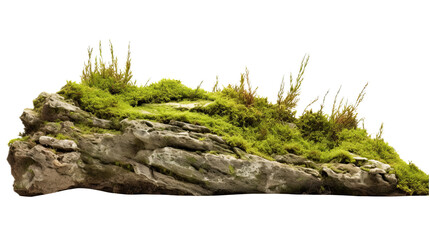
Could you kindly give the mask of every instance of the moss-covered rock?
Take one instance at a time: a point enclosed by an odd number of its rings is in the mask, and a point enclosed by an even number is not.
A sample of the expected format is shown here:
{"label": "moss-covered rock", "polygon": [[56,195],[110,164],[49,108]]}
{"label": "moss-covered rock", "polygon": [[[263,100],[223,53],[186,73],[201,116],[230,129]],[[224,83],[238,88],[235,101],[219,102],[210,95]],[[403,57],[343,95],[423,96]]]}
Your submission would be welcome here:
{"label": "moss-covered rock", "polygon": [[[68,189],[81,187],[121,193],[156,193],[194,195],[249,193],[300,193],[323,194],[382,195],[405,194],[396,188],[397,180],[389,165],[376,161],[367,161],[362,170],[351,161],[335,161],[339,163],[326,163],[314,161],[290,153],[273,157],[276,161],[246,152],[211,132],[210,128],[183,122],[173,121],[162,123],[145,120],[133,120],[125,119],[120,122],[120,131],[112,129],[113,133],[96,131],[92,123],[95,118],[91,113],[85,112],[75,105],[56,95],[45,95],[45,103],[40,103],[45,108],[51,109],[61,121],[40,123],[38,128],[28,131],[26,139],[11,143],[8,159],[15,179],[15,191],[22,195],[33,195],[44,194]],[[71,115],[78,114],[92,121],[85,121]],[[25,117],[22,121],[35,121],[30,118]],[[46,121],[45,112],[40,117]]]}

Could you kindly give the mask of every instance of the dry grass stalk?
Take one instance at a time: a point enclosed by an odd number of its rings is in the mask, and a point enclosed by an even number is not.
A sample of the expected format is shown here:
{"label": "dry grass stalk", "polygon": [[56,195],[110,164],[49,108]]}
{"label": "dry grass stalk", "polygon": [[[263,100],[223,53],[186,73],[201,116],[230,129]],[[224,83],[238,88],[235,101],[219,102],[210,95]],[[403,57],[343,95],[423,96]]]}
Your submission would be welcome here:
{"label": "dry grass stalk", "polygon": [[305,71],[307,64],[308,64],[309,56],[304,56],[303,60],[302,58],[300,69],[294,84],[292,74],[290,74],[290,88],[285,98],[284,95],[284,90],[285,86],[284,77],[283,77],[278,94],[278,96],[277,103],[280,109],[285,110],[291,110],[295,108],[296,107],[299,100],[300,90],[302,83],[304,79],[303,75]]}
{"label": "dry grass stalk", "polygon": [[351,129],[356,128],[358,124],[361,120],[358,120],[357,115],[357,111],[358,107],[363,100],[366,94],[366,90],[368,83],[366,84],[359,94],[354,104],[352,105],[347,102],[343,105],[344,99],[343,97],[337,107],[337,104],[336,106],[339,93],[340,93],[341,87],[339,89],[335,97],[331,115],[330,119],[333,124],[336,133],[340,132],[343,128]]}
{"label": "dry grass stalk", "polygon": [[303,111],[303,114],[306,112],[309,107],[319,100],[319,96],[317,96],[314,100],[307,105]]}
{"label": "dry grass stalk", "polygon": [[216,75],[216,81],[214,86],[212,90],[212,92],[219,92],[220,90],[218,86],[219,82],[218,77],[218,75]]}

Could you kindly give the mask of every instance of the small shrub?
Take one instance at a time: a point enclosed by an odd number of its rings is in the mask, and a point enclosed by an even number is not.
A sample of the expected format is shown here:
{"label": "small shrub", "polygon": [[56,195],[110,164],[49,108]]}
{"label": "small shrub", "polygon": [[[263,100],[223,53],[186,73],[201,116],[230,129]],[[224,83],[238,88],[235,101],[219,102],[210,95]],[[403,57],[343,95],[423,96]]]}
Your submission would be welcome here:
{"label": "small shrub", "polygon": [[113,46],[111,42],[110,43],[111,63],[107,64],[103,61],[101,46],[101,41],[99,44],[99,57],[95,57],[95,64],[93,67],[92,60],[92,55],[93,49],[88,47],[88,62],[84,66],[81,77],[82,84],[93,87],[108,91],[113,94],[116,94],[121,92],[129,86],[135,85],[135,83],[131,81],[132,75],[131,69],[130,46],[128,44],[128,53],[125,67],[124,71],[118,69],[118,59],[114,55]]}
{"label": "small shrub", "polygon": [[[249,72],[246,66],[245,72],[241,74],[240,86],[238,90],[239,95],[243,103],[248,107],[253,105],[255,100],[257,87],[254,90],[252,89],[249,77]],[[247,86],[247,90],[244,86],[246,82]]]}
{"label": "small shrub", "polygon": [[[222,95],[229,97],[227,98],[237,99],[240,104],[244,104],[247,108],[253,106],[257,98],[256,93],[257,88],[253,89],[252,89],[249,77],[249,72],[246,66],[245,72],[241,74],[240,83],[240,85],[232,85],[230,84],[221,91]],[[217,90],[217,81],[213,90]],[[247,89],[246,87],[247,84]]]}
{"label": "small shrub", "polygon": [[344,129],[353,129],[357,128],[359,121],[357,117],[357,111],[358,107],[363,100],[366,93],[365,91],[368,85],[368,82],[361,91],[353,105],[347,103],[343,105],[343,98],[338,105],[336,105],[338,96],[341,89],[341,86],[335,97],[334,103],[332,108],[332,112],[330,118],[331,123],[332,121],[333,128],[333,132],[332,137],[334,141],[337,140],[337,134]]}

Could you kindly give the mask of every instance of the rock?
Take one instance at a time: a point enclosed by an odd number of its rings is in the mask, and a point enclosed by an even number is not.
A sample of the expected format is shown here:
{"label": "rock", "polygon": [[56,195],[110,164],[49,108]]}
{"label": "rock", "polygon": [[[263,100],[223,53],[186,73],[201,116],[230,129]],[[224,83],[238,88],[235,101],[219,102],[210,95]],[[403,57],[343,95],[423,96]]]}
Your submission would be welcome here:
{"label": "rock", "polygon": [[170,125],[172,125],[180,127],[185,130],[194,132],[205,133],[209,133],[210,131],[207,127],[195,125],[183,122],[171,120],[170,123]]}
{"label": "rock", "polygon": [[391,184],[394,185],[398,184],[396,183],[398,182],[396,177],[395,174],[384,174],[383,177],[385,179]]}
{"label": "rock", "polygon": [[287,154],[285,155],[280,155],[274,156],[274,158],[277,162],[284,163],[288,164],[301,165],[305,164],[308,160],[302,157],[298,156],[294,154]]}
{"label": "rock", "polygon": [[40,144],[51,147],[52,148],[65,151],[74,151],[78,149],[77,145],[74,141],[70,140],[59,140],[52,137],[46,136],[41,136],[39,139]]}
{"label": "rock", "polygon": [[[144,193],[149,194],[202,195],[251,193],[338,194],[365,195],[391,195],[398,194],[396,188],[397,180],[395,174],[389,174],[390,166],[374,160],[368,160],[362,169],[352,164],[327,164],[317,163],[297,155],[289,154],[274,157],[275,162],[230,146],[221,137],[211,133],[206,127],[178,121],[171,121],[167,124],[141,120],[132,120],[126,119],[115,125],[110,121],[97,118],[56,94],[42,93],[35,101],[35,110],[26,109],[21,117],[29,137],[27,141],[16,141],[11,144],[8,157],[15,180],[14,189],[20,195],[40,195],[73,188],[88,188],[117,193],[136,194]],[[116,133],[82,133],[73,123],[85,124],[92,127],[121,130],[120,134]],[[47,136],[61,134],[72,136],[74,140],[61,140]]]}
{"label": "rock", "polygon": [[25,196],[30,196],[51,193],[71,188],[78,184],[84,180],[83,173],[76,163],[74,163],[67,165],[71,171],[64,171],[64,169],[58,166],[58,164],[63,165],[58,160],[58,155],[50,150],[40,145],[32,146],[31,143],[21,141],[17,141],[12,144],[10,153],[8,157],[8,161],[12,168],[12,174],[15,178],[14,189],[18,194]]}
{"label": "rock", "polygon": [[45,121],[54,121],[58,120],[65,121],[69,120],[70,121],[85,121],[90,115],[79,108],[69,103],[65,102],[63,97],[57,94],[50,94],[42,93],[45,100],[41,110],[41,119]]}
{"label": "rock", "polygon": [[386,174],[386,171],[382,169],[378,168],[373,168],[375,169],[371,169],[370,168],[369,173],[374,174]]}
{"label": "rock", "polygon": [[378,168],[384,171],[384,172],[388,172],[391,168],[391,166],[387,164],[383,163],[379,161],[373,160],[368,160],[369,166],[367,167],[372,168]]}
{"label": "rock", "polygon": [[104,128],[108,129],[111,128],[117,128],[110,120],[100,119],[86,112],[74,105],[65,101],[63,97],[57,94],[42,93],[37,99],[44,99],[44,103],[41,107],[41,111],[40,118],[43,121],[69,121],[81,123],[86,124],[93,127]]}
{"label": "rock", "polygon": [[344,164],[336,163],[331,165],[330,167],[324,166],[322,170],[322,175],[325,179],[325,184],[332,194],[361,195],[386,195],[395,193],[397,180],[394,176],[387,174],[382,168],[374,168],[369,171],[362,171],[359,167],[349,164]]}
{"label": "rock", "polygon": [[93,117],[92,120],[92,126],[96,127],[101,128],[107,129],[112,128],[114,127],[112,122],[110,120],[106,120]]}
{"label": "rock", "polygon": [[165,105],[171,106],[175,108],[179,108],[190,109],[197,107],[205,107],[213,103],[214,102],[210,102],[203,104],[197,102],[189,103],[183,103],[170,102],[162,104]]}
{"label": "rock", "polygon": [[25,127],[25,131],[28,132],[32,132],[38,128],[42,123],[42,120],[39,118],[38,113],[37,113],[31,109],[25,109],[23,113],[20,118],[23,123]]}
{"label": "rock", "polygon": [[355,161],[357,165],[361,165],[368,161],[368,160],[367,158],[355,155],[354,154],[353,158]]}

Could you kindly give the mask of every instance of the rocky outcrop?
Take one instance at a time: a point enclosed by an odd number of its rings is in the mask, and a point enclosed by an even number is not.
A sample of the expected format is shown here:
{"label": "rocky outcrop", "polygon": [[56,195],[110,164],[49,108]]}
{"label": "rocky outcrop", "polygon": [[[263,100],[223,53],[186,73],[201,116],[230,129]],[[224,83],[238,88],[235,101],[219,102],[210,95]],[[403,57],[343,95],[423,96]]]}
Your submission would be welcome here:
{"label": "rocky outcrop", "polygon": [[[219,136],[212,134],[208,128],[187,123],[175,121],[166,124],[142,120],[123,120],[119,124],[95,117],[56,94],[42,93],[34,103],[38,111],[26,109],[21,117],[28,139],[24,141],[16,141],[11,144],[8,159],[15,179],[14,188],[19,195],[40,195],[73,188],[89,188],[111,192],[133,194],[145,193],[152,194],[203,195],[251,193],[340,194],[363,195],[394,195],[401,194],[396,187],[397,180],[395,175],[390,172],[390,166],[374,160],[364,160],[364,165],[360,167],[352,164],[331,163],[327,164],[317,163],[292,154],[275,157],[275,161],[246,153],[240,149],[231,147]],[[65,136],[70,139],[56,139]],[[95,131],[101,129],[105,131]]]}

